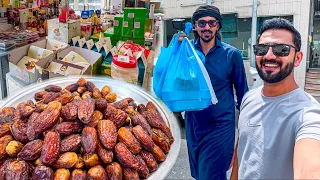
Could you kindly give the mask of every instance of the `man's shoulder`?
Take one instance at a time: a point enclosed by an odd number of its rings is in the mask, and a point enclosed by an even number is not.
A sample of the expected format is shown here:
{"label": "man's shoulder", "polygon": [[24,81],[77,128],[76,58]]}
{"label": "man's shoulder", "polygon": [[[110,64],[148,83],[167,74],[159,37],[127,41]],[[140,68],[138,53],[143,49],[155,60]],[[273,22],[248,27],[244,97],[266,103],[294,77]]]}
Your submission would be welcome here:
{"label": "man's shoulder", "polygon": [[244,107],[245,106],[249,103],[250,104],[249,102],[256,101],[260,101],[258,100],[262,98],[258,98],[261,97],[261,91],[263,86],[259,86],[261,87],[258,87],[254,89],[249,90],[244,96],[242,100],[241,107],[242,110]]}
{"label": "man's shoulder", "polygon": [[221,44],[224,49],[229,51],[230,52],[240,53],[240,51],[235,47],[231,45],[221,41]]}

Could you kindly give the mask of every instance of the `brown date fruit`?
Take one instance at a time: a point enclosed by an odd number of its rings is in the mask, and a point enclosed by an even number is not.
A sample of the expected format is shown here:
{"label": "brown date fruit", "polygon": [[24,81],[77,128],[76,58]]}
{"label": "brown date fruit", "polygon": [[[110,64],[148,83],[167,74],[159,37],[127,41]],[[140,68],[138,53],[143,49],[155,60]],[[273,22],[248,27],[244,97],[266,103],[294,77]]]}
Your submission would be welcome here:
{"label": "brown date fruit", "polygon": [[114,162],[110,164],[106,167],[106,172],[109,179],[112,180],[122,180],[123,176],[123,172],[122,168],[120,164],[116,162]]}
{"label": "brown date fruit", "polygon": [[27,162],[23,161],[13,161],[8,165],[6,175],[5,174],[6,180],[28,180],[30,172],[29,165]]}
{"label": "brown date fruit", "polygon": [[93,93],[94,92],[94,88],[96,88],[96,87],[92,82],[88,81],[87,80],[86,86],[89,92]]}
{"label": "brown date fruit", "polygon": [[77,96],[81,96],[81,94],[76,91],[75,90],[72,94],[74,98]]}
{"label": "brown date fruit", "polygon": [[60,102],[54,101],[49,103],[47,108],[42,112],[40,114],[32,123],[28,122],[27,132],[28,138],[29,140],[33,140],[38,138],[40,137],[42,133],[56,125],[58,123],[60,116],[61,106],[62,106]]}
{"label": "brown date fruit", "polygon": [[95,99],[95,104],[96,110],[103,112],[107,107],[108,103],[106,102],[108,101],[103,98],[98,98],[100,99]]}
{"label": "brown date fruit", "polygon": [[137,108],[137,104],[133,101],[131,102],[127,105],[133,107],[134,110],[138,109]]}
{"label": "brown date fruit", "polygon": [[67,153],[60,154],[58,158],[53,166],[55,168],[72,168],[78,161],[78,155],[74,152],[65,152]]}
{"label": "brown date fruit", "polygon": [[98,143],[98,137],[96,129],[91,127],[86,127],[82,130],[81,141],[82,146],[84,149],[85,153],[89,154],[93,154],[94,153]]}
{"label": "brown date fruit", "polygon": [[89,124],[92,118],[93,114],[93,113],[95,110],[95,103],[94,99],[90,98],[85,98],[87,99],[82,100],[78,107],[78,118],[85,124]]}
{"label": "brown date fruit", "polygon": [[82,128],[83,128],[83,124],[79,121],[75,121],[73,122],[63,122],[59,124],[55,127],[55,131],[57,131],[60,135],[61,137],[70,135],[72,134],[81,132]]}
{"label": "brown date fruit", "polygon": [[123,109],[127,107],[128,107],[129,103],[133,101],[133,99],[131,98],[126,98],[124,99],[123,99],[119,101],[113,103],[113,106],[118,109]]}
{"label": "brown date fruit", "polygon": [[118,131],[118,137],[119,141],[124,143],[130,151],[134,154],[138,154],[141,150],[142,149],[140,144],[130,130],[126,127],[121,127]]}
{"label": "brown date fruit", "polygon": [[121,164],[126,167],[133,168],[133,169],[138,170],[141,164],[137,158],[132,154],[122,142],[118,142],[120,143],[117,143],[114,150],[115,154],[116,157]]}
{"label": "brown date fruit", "polygon": [[31,180],[54,180],[54,170],[53,172],[52,168],[42,165],[37,165],[39,166],[36,166],[32,174],[32,176]]}
{"label": "brown date fruit", "polygon": [[162,150],[156,145],[154,145],[154,147],[152,151],[153,152],[151,152],[155,159],[159,162],[161,162],[165,161],[166,157],[166,156]]}
{"label": "brown date fruit", "polygon": [[112,162],[113,160],[113,151],[111,150],[106,150],[99,142],[96,149],[96,150],[99,157],[101,159],[104,164],[108,164]]}
{"label": "brown date fruit", "polygon": [[74,96],[74,100],[82,101],[81,100],[83,99],[79,96]]}
{"label": "brown date fruit", "polygon": [[117,109],[111,105],[109,104],[108,103],[107,109],[105,109],[103,113],[105,118],[109,120],[110,120],[115,123],[116,127],[119,128],[124,124],[128,116],[125,112],[119,109]]}
{"label": "brown date fruit", "polygon": [[10,135],[11,133],[10,124],[8,123],[4,123],[6,124],[1,124],[0,127],[0,137],[2,137],[6,135]]}
{"label": "brown date fruit", "polygon": [[92,93],[94,99],[97,99],[102,98],[102,95],[99,89],[100,88],[94,88],[93,92]]}
{"label": "brown date fruit", "polygon": [[34,161],[34,165],[36,166],[41,165],[45,166],[41,161],[41,159],[39,157],[38,159]]}
{"label": "brown date fruit", "polygon": [[146,131],[139,125],[135,126],[132,130],[133,130],[134,137],[135,136],[140,143],[142,147],[149,151],[153,151],[152,150],[154,146],[154,142],[153,141]]}
{"label": "brown date fruit", "polygon": [[42,163],[48,166],[52,166],[59,156],[60,152],[60,137],[59,133],[52,131],[50,132],[49,132],[45,135],[42,149],[40,158],[41,158]]}
{"label": "brown date fruit", "polygon": [[129,116],[131,120],[132,125],[135,126],[140,125],[149,135],[151,132],[151,127],[149,123],[147,121],[139,112],[135,111],[133,107],[130,106],[126,108],[125,111]]}
{"label": "brown date fruit", "polygon": [[24,103],[20,103],[16,106],[18,107],[16,108],[20,115],[27,118],[28,117],[35,111],[35,108],[30,106],[29,104],[22,102]]}
{"label": "brown date fruit", "polygon": [[78,106],[74,103],[71,102],[64,106],[62,106],[61,113],[61,117],[66,121],[73,121],[77,118],[78,112]]}
{"label": "brown date fruit", "polygon": [[103,87],[101,91],[102,96],[104,97],[110,93],[111,89],[111,88],[107,85]]}
{"label": "brown date fruit", "polygon": [[86,180],[86,172],[80,169],[74,169],[72,172],[71,176],[71,180]]}
{"label": "brown date fruit", "polygon": [[60,168],[56,170],[54,176],[54,180],[69,180],[70,178],[70,171],[67,169],[64,168]]}
{"label": "brown date fruit", "polygon": [[78,161],[74,166],[74,168],[79,169],[83,169],[85,167],[85,163],[81,154],[78,154]]}
{"label": "brown date fruit", "polygon": [[117,141],[117,130],[115,125],[112,121],[108,120],[102,120],[98,122],[97,128],[100,141],[104,147],[108,150],[112,150],[114,147]]}
{"label": "brown date fruit", "polygon": [[62,95],[55,99],[55,101],[57,101],[61,103],[63,105],[65,105],[73,100],[73,96],[72,93],[67,91],[68,92],[63,93]]}
{"label": "brown date fruit", "polygon": [[40,139],[39,139],[32,141],[26,144],[20,152],[19,152],[17,157],[22,160],[29,161],[33,161],[40,157],[43,143]]}
{"label": "brown date fruit", "polygon": [[35,104],[36,107],[34,112],[40,113],[44,111],[47,107],[47,104],[44,104],[44,103],[40,101]]}
{"label": "brown date fruit", "polygon": [[13,120],[15,116],[15,110],[16,112],[15,108],[11,107],[5,107],[2,109],[0,109],[0,124],[10,123],[11,125],[13,122]]}
{"label": "brown date fruit", "polygon": [[18,153],[22,150],[23,146],[23,144],[21,142],[17,141],[13,141],[15,140],[11,141],[10,141],[6,147],[6,153],[11,157],[16,157]]}
{"label": "brown date fruit", "polygon": [[140,180],[139,175],[137,171],[131,168],[124,167],[123,170],[123,176],[124,180]]}
{"label": "brown date fruit", "polygon": [[86,81],[82,76],[77,82],[78,85],[81,86],[85,86],[86,85]]}
{"label": "brown date fruit", "polygon": [[60,97],[61,94],[59,93],[53,92],[49,92],[45,95],[44,96],[42,102],[45,104],[47,104],[53,101],[59,97]]}
{"label": "brown date fruit", "polygon": [[107,101],[108,103],[112,103],[116,101],[117,98],[117,94],[113,92],[112,92],[110,93],[109,93],[105,96],[104,97]]}
{"label": "brown date fruit", "polygon": [[80,94],[82,94],[87,91],[87,88],[83,86],[79,87],[78,86],[77,92]]}
{"label": "brown date fruit", "polygon": [[89,168],[93,167],[97,165],[101,165],[101,163],[97,154],[85,154],[83,157],[83,159],[87,168]]}
{"label": "brown date fruit", "polygon": [[40,101],[43,100],[44,96],[49,93],[47,92],[49,91],[42,91],[35,93],[35,99],[36,101]]}
{"label": "brown date fruit", "polygon": [[103,119],[103,115],[99,110],[98,112],[97,110],[93,112],[93,115],[91,120],[89,124],[88,125],[88,126],[93,127],[95,128],[99,122],[99,121]]}
{"label": "brown date fruit", "polygon": [[62,91],[62,88],[60,86],[54,85],[48,85],[45,87],[45,91],[52,92],[58,92]]}
{"label": "brown date fruit", "polygon": [[144,104],[139,104],[137,108],[137,110],[139,113],[143,113],[142,112],[146,111],[146,108]]}
{"label": "brown date fruit", "polygon": [[139,153],[141,154],[139,154],[146,164],[149,170],[149,172],[151,172],[155,171],[158,167],[158,166],[157,162],[152,154],[153,153],[151,153],[147,151],[143,150]]}
{"label": "brown date fruit", "polygon": [[0,167],[0,179],[3,180],[4,180],[6,175],[7,169],[7,168],[11,162],[15,161],[15,159],[13,158],[7,158],[4,162]]}
{"label": "brown date fruit", "polygon": [[61,153],[68,152],[74,152],[78,150],[80,148],[81,144],[81,136],[78,134],[74,134],[70,135],[61,140],[60,149]]}
{"label": "brown date fruit", "polygon": [[88,91],[84,92],[81,96],[81,97],[83,100],[88,98],[92,98],[92,93]]}
{"label": "brown date fruit", "polygon": [[145,179],[149,176],[149,170],[146,164],[140,155],[137,155],[136,157],[139,161],[141,165],[140,166],[138,170],[137,171],[140,177],[141,177]]}
{"label": "brown date fruit", "polygon": [[79,86],[77,83],[73,83],[73,84],[68,85],[65,89],[72,93],[75,91],[77,91],[77,90]]}
{"label": "brown date fruit", "polygon": [[[25,143],[29,142],[29,140],[27,134],[27,125],[28,127],[27,123],[20,120],[18,120],[13,123],[15,124],[12,124],[11,129],[12,136],[18,141],[23,142],[21,143]],[[34,118],[32,117],[37,115],[37,113],[33,113],[30,118],[30,120],[31,118],[30,123],[32,120]]]}
{"label": "brown date fruit", "polygon": [[169,138],[160,130],[158,129],[152,128],[152,130],[151,137],[155,144],[159,146],[161,150],[165,153],[168,153],[170,150],[170,144],[171,146]]}
{"label": "brown date fruit", "polygon": [[88,170],[87,176],[87,180],[107,180],[108,178],[104,168],[100,165],[96,165],[98,166],[93,167]]}
{"label": "brown date fruit", "polygon": [[9,143],[10,141],[14,140],[12,136],[10,135],[6,135],[0,138],[0,160],[2,160],[6,157],[7,157],[8,154],[6,152],[6,147]]}

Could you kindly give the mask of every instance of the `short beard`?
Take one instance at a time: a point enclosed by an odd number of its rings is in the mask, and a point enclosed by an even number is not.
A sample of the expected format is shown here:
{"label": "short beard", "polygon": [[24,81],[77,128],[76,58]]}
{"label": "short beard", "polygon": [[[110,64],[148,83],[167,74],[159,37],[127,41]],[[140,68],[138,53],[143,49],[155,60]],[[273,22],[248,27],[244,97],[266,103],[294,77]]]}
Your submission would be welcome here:
{"label": "short beard", "polygon": [[[208,39],[205,39],[200,36],[199,36],[201,40],[205,43],[208,43],[212,41],[215,37],[215,35],[210,38]],[[212,31],[208,30],[204,30],[200,32],[203,33],[207,31],[212,34]]]}
{"label": "short beard", "polygon": [[[283,80],[291,74],[294,68],[294,66],[295,58],[293,62],[289,62],[284,68],[281,68],[282,66],[280,66],[280,70],[279,72],[273,75],[272,76],[272,71],[270,72],[268,71],[264,73],[262,70],[263,64],[263,63],[267,61],[279,62],[276,60],[262,60],[260,64],[261,68],[258,67],[256,62],[256,68],[261,79],[267,83],[277,83]],[[280,64],[282,65],[282,63]]]}

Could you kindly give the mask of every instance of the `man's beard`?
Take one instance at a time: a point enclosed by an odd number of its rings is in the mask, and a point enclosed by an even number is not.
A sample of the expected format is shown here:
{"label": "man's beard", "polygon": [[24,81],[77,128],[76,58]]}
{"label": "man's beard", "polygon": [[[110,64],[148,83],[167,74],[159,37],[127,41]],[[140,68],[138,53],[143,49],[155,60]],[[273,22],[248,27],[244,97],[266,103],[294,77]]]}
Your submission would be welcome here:
{"label": "man's beard", "polygon": [[[294,68],[294,66],[295,58],[293,62],[289,62],[283,69],[282,66],[282,62],[278,60],[268,60],[262,59],[260,65],[261,68],[258,67],[256,62],[256,68],[261,79],[266,82],[269,83],[277,83],[281,81],[287,77],[291,74]],[[279,65],[280,69],[281,70],[277,73],[275,74],[271,74],[274,72],[273,71],[269,71],[263,72],[262,67],[265,62],[275,63]]]}
{"label": "man's beard", "polygon": [[[208,43],[215,37],[214,35],[210,37],[211,38],[206,39],[201,36],[199,37],[201,38],[203,42]],[[201,35],[205,35],[202,33],[207,32],[208,32],[212,34],[212,31],[208,30],[203,30],[202,32],[201,30]]]}

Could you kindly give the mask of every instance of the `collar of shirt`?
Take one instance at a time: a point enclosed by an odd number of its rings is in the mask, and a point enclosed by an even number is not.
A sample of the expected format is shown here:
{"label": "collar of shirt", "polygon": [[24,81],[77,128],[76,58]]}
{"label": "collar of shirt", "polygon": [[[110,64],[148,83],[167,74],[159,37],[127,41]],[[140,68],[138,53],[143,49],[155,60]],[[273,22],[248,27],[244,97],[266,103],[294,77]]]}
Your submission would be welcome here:
{"label": "collar of shirt", "polygon": [[[197,38],[194,43],[194,45],[196,49],[201,51],[203,54],[202,49],[200,42],[200,38]],[[217,38],[215,38],[215,46],[212,48],[210,50],[208,54],[214,49],[218,47],[222,47],[222,45],[221,41]]]}

